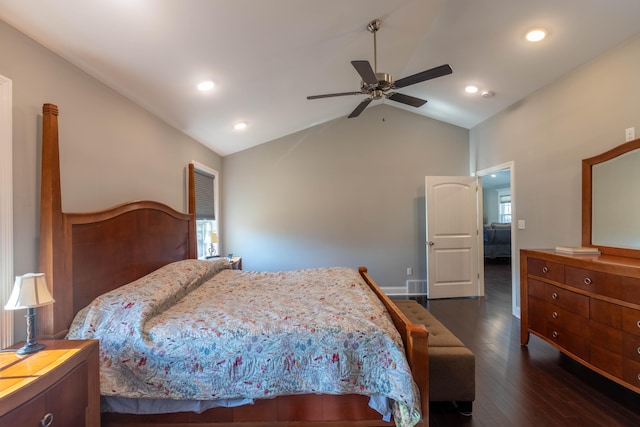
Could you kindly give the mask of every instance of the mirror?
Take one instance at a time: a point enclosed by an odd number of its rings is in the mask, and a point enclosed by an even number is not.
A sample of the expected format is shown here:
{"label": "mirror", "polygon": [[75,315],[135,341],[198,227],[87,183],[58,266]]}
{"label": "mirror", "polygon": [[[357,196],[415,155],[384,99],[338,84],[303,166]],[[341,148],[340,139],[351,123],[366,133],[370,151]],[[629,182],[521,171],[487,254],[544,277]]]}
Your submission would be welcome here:
{"label": "mirror", "polygon": [[597,156],[583,160],[583,198],[582,212],[583,218],[582,241],[583,246],[597,246],[603,254],[640,258],[640,138],[621,145]]}

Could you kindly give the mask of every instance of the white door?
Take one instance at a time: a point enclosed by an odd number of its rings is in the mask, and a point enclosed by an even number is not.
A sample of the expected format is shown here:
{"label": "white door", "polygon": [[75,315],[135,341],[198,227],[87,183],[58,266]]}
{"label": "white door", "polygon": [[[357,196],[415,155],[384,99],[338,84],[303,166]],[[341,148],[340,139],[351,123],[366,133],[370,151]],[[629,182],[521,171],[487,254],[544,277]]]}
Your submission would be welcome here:
{"label": "white door", "polygon": [[481,188],[476,177],[436,176],[425,177],[426,207],[428,299],[479,296],[481,287],[480,264],[480,252],[481,224],[478,218],[482,218],[481,210]]}

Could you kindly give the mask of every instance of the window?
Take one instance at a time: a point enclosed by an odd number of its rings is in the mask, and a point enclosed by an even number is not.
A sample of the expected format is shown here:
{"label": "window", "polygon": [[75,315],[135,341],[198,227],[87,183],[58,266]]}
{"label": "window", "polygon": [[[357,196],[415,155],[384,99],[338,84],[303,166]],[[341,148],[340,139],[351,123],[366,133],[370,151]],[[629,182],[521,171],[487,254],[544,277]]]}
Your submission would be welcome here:
{"label": "window", "polygon": [[512,223],[511,197],[510,190],[498,190],[498,199],[499,205],[498,209],[499,217],[499,222],[504,223]]}
{"label": "window", "polygon": [[205,258],[219,255],[219,248],[220,246],[218,228],[218,172],[200,164],[193,162],[194,168],[194,177],[196,225],[197,246],[198,258]]}

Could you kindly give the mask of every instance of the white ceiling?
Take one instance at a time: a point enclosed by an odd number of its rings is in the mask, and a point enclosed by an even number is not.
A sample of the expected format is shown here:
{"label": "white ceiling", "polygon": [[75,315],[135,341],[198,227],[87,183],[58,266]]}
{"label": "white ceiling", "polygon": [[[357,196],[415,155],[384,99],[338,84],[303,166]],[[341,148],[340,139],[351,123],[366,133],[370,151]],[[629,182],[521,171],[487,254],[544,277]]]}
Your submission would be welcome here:
{"label": "white ceiling", "polygon": [[510,188],[510,172],[507,168],[507,170],[503,170],[494,172],[487,175],[482,176],[482,184],[483,190],[495,189]]}
{"label": "white ceiling", "polygon": [[[383,24],[377,34],[379,71],[391,74],[395,80],[448,62],[454,74],[397,90],[430,101],[418,109],[390,101],[374,101],[369,108],[382,102],[466,128],[472,127],[640,31],[640,0],[247,0],[0,0],[0,18],[172,125],[224,156],[350,113],[366,96],[349,96],[307,101],[307,95],[359,90],[360,78],[349,62],[353,60],[369,60],[373,65],[373,36],[365,28],[370,21],[379,17]],[[524,32],[533,27],[545,27],[550,32],[546,40],[534,45],[523,40]],[[462,90],[468,83],[496,93],[494,98],[473,97]],[[206,78],[216,82],[213,92],[199,93],[194,86]],[[235,132],[233,124],[245,120],[249,128]]]}

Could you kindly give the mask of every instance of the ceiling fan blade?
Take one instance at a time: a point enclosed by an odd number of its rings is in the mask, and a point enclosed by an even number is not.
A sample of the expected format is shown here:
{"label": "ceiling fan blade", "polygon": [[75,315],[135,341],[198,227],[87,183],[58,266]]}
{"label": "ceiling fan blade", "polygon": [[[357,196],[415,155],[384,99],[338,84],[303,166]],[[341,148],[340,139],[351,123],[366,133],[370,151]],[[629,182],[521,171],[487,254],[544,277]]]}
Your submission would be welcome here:
{"label": "ceiling fan blade", "polygon": [[386,95],[387,99],[398,102],[415,107],[420,107],[428,102],[422,99],[403,94],[395,92],[388,95]]}
{"label": "ceiling fan blade", "polygon": [[448,64],[444,64],[444,65],[427,70],[398,80],[394,83],[394,88],[400,88],[422,82],[431,79],[447,75],[452,73],[452,69]]}
{"label": "ceiling fan blade", "polygon": [[361,95],[364,93],[362,92],[345,92],[341,93],[336,93],[319,95],[307,96],[307,99],[311,100],[312,99],[317,99],[324,98],[341,96],[354,95]]}
{"label": "ceiling fan blade", "polygon": [[369,98],[360,103],[353,111],[348,117],[349,118],[353,118],[359,116],[363,110],[367,107],[372,100],[373,99]]}
{"label": "ceiling fan blade", "polygon": [[378,85],[378,80],[374,71],[369,62],[365,60],[356,60],[350,62],[359,74],[364,82],[370,85]]}

